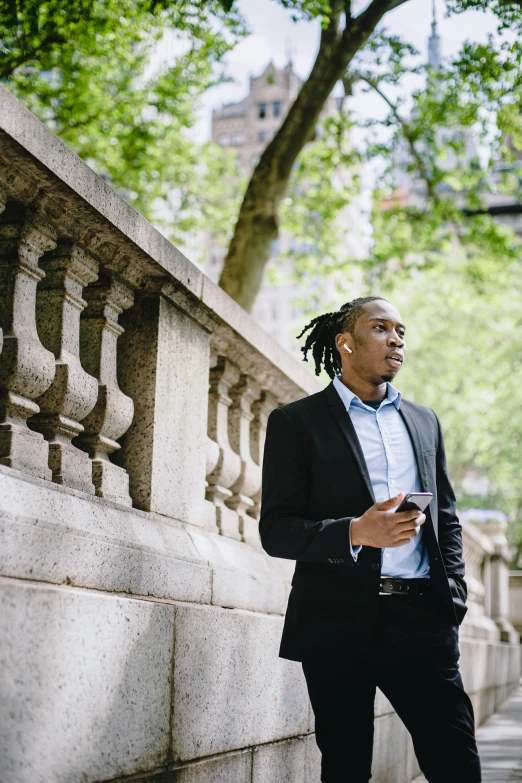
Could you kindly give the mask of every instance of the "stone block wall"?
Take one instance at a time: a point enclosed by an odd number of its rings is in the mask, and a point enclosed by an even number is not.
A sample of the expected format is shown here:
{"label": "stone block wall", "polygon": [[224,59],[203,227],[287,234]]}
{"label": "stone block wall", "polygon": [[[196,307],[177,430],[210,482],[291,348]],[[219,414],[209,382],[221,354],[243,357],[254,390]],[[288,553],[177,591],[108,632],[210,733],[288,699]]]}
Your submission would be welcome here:
{"label": "stone block wall", "polygon": [[[257,530],[264,435],[268,413],[276,406],[321,389],[314,378],[27,111],[0,86],[0,671],[0,783],[106,783],[120,781],[204,783],[317,783],[320,763],[313,733],[313,718],[300,665],[277,657],[293,563],[269,558],[261,549]],[[465,528],[471,580],[471,609],[463,630],[463,668],[480,720],[494,710],[519,679],[519,646],[506,619],[504,553],[500,533]],[[418,771],[409,738],[388,701],[380,694],[376,702],[375,783],[407,783]]]}

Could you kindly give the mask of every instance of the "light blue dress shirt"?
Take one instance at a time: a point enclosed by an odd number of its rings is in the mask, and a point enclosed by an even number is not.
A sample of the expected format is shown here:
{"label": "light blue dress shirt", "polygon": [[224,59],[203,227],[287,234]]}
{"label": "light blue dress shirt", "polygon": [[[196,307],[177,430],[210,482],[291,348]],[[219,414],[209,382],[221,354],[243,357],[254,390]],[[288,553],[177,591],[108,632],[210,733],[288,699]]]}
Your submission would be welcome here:
{"label": "light blue dress shirt", "polygon": [[[405,493],[422,491],[415,457],[409,435],[399,411],[401,395],[391,384],[387,383],[387,396],[377,410],[365,404],[336,376],[333,383],[342,400],[351,419],[361,446],[369,474],[376,502],[382,501],[397,495],[401,491]],[[381,575],[398,578],[429,578],[429,557],[421,526],[420,533],[408,543],[398,547],[383,549]],[[356,547],[352,552],[356,560],[360,547]]]}

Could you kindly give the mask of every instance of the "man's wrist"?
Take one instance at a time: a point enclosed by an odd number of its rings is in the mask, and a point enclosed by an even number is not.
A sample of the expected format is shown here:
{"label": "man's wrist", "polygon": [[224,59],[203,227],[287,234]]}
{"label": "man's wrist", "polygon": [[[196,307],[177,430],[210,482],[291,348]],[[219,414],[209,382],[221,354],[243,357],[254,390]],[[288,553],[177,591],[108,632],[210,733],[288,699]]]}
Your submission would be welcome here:
{"label": "man's wrist", "polygon": [[362,544],[358,537],[358,523],[360,522],[360,518],[355,518],[351,520],[350,529],[350,533],[351,543],[352,547],[357,547],[362,545]]}

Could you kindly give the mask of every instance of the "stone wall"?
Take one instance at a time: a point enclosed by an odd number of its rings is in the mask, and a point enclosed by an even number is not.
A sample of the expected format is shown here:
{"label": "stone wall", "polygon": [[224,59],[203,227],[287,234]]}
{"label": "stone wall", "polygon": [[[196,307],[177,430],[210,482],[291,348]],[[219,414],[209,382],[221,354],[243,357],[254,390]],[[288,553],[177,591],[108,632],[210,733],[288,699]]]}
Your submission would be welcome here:
{"label": "stone wall", "polygon": [[[269,558],[260,548],[257,525],[260,498],[261,460],[267,416],[274,407],[318,390],[318,382],[4,89],[0,88],[0,599],[0,667],[0,783],[103,783],[120,780],[249,783],[315,783],[319,778],[312,717],[300,665],[276,657],[293,563]],[[507,629],[498,587],[504,579],[502,546],[493,536],[467,525],[467,553],[475,579],[469,620],[463,629],[463,669],[481,719],[491,712],[519,679],[519,648]],[[408,737],[388,702],[380,695],[376,705],[375,782],[404,783],[416,774],[416,766]]]}

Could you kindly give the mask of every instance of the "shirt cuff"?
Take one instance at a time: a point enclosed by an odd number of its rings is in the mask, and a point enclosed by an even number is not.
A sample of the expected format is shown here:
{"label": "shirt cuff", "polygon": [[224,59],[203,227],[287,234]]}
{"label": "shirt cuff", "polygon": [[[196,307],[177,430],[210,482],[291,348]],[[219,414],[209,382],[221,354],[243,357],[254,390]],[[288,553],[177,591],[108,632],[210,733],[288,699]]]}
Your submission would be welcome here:
{"label": "shirt cuff", "polygon": [[357,558],[362,548],[361,544],[354,547],[352,547],[351,538],[351,526],[355,518],[350,521],[350,551],[354,562],[357,562]]}

